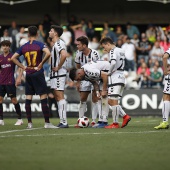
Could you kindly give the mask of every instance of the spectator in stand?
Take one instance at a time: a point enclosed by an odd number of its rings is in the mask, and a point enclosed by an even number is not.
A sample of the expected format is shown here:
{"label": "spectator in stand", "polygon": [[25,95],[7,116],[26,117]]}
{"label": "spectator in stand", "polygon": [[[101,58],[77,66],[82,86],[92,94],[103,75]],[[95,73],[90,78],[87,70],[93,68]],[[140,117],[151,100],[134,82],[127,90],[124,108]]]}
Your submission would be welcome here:
{"label": "spectator in stand", "polygon": [[150,41],[153,45],[154,43],[155,42],[157,37],[156,32],[154,25],[150,24],[149,24],[147,29],[146,32],[146,36],[149,42]]}
{"label": "spectator in stand", "polygon": [[160,62],[161,66],[162,64],[162,57],[164,53],[164,51],[162,47],[160,45],[159,41],[156,41],[154,44],[154,45],[151,50],[150,53],[150,57],[152,61],[152,63],[155,63],[156,60]]}
{"label": "spectator in stand", "polygon": [[134,34],[137,34],[139,38],[140,34],[140,32],[137,26],[133,25],[129,22],[126,24],[126,30],[127,36],[131,38],[132,39]]}
{"label": "spectator in stand", "polygon": [[44,31],[43,24],[39,24],[38,26],[38,30],[37,41],[39,41],[43,43],[45,42],[45,40],[46,32]]}
{"label": "spectator in stand", "polygon": [[160,41],[160,45],[164,50],[164,52],[168,50],[170,47],[170,43],[167,36],[165,35],[163,40]]}
{"label": "spectator in stand", "polygon": [[116,43],[117,41],[117,37],[114,31],[111,31],[110,26],[109,28],[109,24],[106,20],[103,25],[104,27],[104,28],[101,34],[101,38],[108,37],[109,37],[113,40],[112,41]]}
{"label": "spectator in stand", "polygon": [[139,41],[140,41],[138,35],[136,34],[134,34],[132,39],[130,40],[135,46],[135,48],[138,47]]}
{"label": "spectator in stand", "polygon": [[120,38],[120,36],[124,35],[124,31],[123,33],[122,28],[119,24],[116,28],[116,29],[115,33],[118,40]]}
{"label": "spectator in stand", "polygon": [[24,38],[28,38],[28,34],[25,33],[25,28],[24,27],[20,27],[20,29],[19,33],[16,34],[16,47],[18,48],[21,46],[19,44],[21,39]]}
{"label": "spectator in stand", "polygon": [[86,33],[89,39],[92,40],[92,39],[95,35],[95,29],[94,31],[93,21],[91,20],[89,20],[87,24]]}
{"label": "spectator in stand", "polygon": [[126,43],[123,44],[121,48],[124,50],[125,54],[125,70],[128,71],[135,71],[136,69],[136,63],[135,65],[136,61],[136,50],[134,44],[130,42],[130,38],[129,36],[126,40]]}
{"label": "spectator in stand", "polygon": [[123,44],[123,40],[120,38],[119,37],[116,43],[116,46],[120,48],[121,48]]}
{"label": "spectator in stand", "polygon": [[64,41],[67,47],[67,50],[72,51],[72,45],[71,47],[72,37],[72,33],[66,28],[68,27],[64,25],[62,26],[63,30],[63,33],[60,38]]}
{"label": "spectator in stand", "polygon": [[11,47],[13,54],[16,50],[16,35],[19,31],[19,27],[18,29],[17,25],[15,21],[12,21],[11,26],[8,30],[10,38],[11,36],[12,38],[12,42]]}
{"label": "spectator in stand", "polygon": [[0,42],[4,41],[5,40],[11,41],[9,42],[12,43],[12,37],[10,37],[7,29],[6,28],[3,32],[3,36],[1,37],[0,38]]}
{"label": "spectator in stand", "polygon": [[[167,36],[168,40],[169,43],[170,41],[170,25],[166,27],[163,33],[164,33],[164,36]],[[162,40],[164,39],[163,37]]]}
{"label": "spectator in stand", "polygon": [[46,43],[47,42],[48,36],[48,32],[50,31],[52,23],[53,25],[54,23],[54,22],[49,14],[45,14],[44,17],[42,25],[43,25],[44,31],[46,34],[44,39]]}
{"label": "spectator in stand", "polygon": [[138,83],[140,88],[147,88],[148,86],[148,78],[150,75],[150,70],[145,62],[144,61],[138,69],[137,72],[137,78],[135,79]]}
{"label": "spectator in stand", "polygon": [[86,21],[83,17],[80,22],[80,24],[82,25],[82,29],[85,33],[86,32],[87,24],[86,25]]}
{"label": "spectator in stand", "polygon": [[146,63],[148,63],[149,57],[149,53],[152,47],[151,43],[148,41],[145,33],[142,33],[141,35],[141,39],[137,47],[135,48],[137,48],[138,56],[138,61],[137,61],[139,64],[139,61],[142,57],[144,59]]}
{"label": "spectator in stand", "polygon": [[67,71],[66,75],[67,73],[66,78],[66,83],[65,88],[74,88],[74,83],[69,77],[69,73],[72,68],[74,68],[73,63],[73,54],[71,50],[69,49],[67,49],[67,58],[66,67]]}
{"label": "spectator in stand", "polygon": [[155,61],[155,63],[153,63],[149,66],[148,67],[150,68],[150,72],[153,72],[154,70],[153,66],[154,68],[155,64],[158,68],[158,70],[161,74],[163,77],[163,70],[162,65],[161,67],[159,61]]}
{"label": "spectator in stand", "polygon": [[72,42],[71,43],[73,47],[75,46],[74,41],[75,43],[75,39],[74,30],[70,27],[76,25],[80,24],[79,23],[77,20],[77,17],[73,15],[72,15],[68,17],[68,23],[67,27],[70,32],[71,32],[72,36]]}
{"label": "spectator in stand", "polygon": [[156,88],[161,88],[162,84],[162,78],[163,74],[162,76],[161,72],[158,71],[158,66],[156,65],[154,65],[152,70],[150,76],[148,76],[149,83],[149,87]]}
{"label": "spectator in stand", "polygon": [[87,36],[85,31],[83,31],[82,26],[81,24],[77,24],[77,25],[70,26],[74,32],[75,39],[74,44],[74,49],[76,49],[77,41],[76,39],[79,37],[83,36]]}
{"label": "spectator in stand", "polygon": [[99,40],[97,36],[94,36],[91,41],[89,41],[88,47],[91,49],[98,50],[100,45]]}
{"label": "spectator in stand", "polygon": [[122,38],[123,44],[126,43],[126,40],[128,36],[126,35],[122,35],[121,38],[122,36],[121,40]]}

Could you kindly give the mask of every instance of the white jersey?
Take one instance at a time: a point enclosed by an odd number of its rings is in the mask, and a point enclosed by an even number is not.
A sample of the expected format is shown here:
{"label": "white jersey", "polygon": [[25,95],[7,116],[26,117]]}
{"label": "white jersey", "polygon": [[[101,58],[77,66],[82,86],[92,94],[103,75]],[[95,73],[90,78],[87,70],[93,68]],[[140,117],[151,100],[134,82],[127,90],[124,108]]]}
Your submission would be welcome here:
{"label": "white jersey", "polygon": [[56,72],[52,71],[52,67],[58,67],[58,65],[60,62],[61,55],[60,54],[63,49],[66,50],[66,46],[64,42],[64,40],[63,42],[60,38],[54,45],[51,52],[51,67],[50,78],[58,77],[63,76],[65,75],[65,77],[67,72],[66,67],[66,62],[68,61],[65,61],[61,68]]}
{"label": "white jersey", "polygon": [[82,51],[77,50],[76,53],[75,62],[76,64],[80,64],[80,66],[82,66],[87,63],[92,61],[96,61],[100,59],[99,54],[96,50],[91,49],[91,51],[89,55],[88,56],[84,55]]}
{"label": "white jersey", "polygon": [[[170,57],[170,47],[165,53],[169,54]],[[167,63],[170,64],[170,58],[169,56]]]}
{"label": "white jersey", "polygon": [[125,54],[124,50],[123,50],[120,48],[116,47],[112,49],[109,54],[110,58],[110,63],[113,59],[114,61],[115,59],[116,63],[112,71],[112,72],[123,71],[124,71],[125,61]]}
{"label": "white jersey", "polygon": [[84,69],[85,75],[85,80],[93,80],[97,81],[101,79],[101,71],[108,72],[110,67],[110,63],[107,61],[97,60],[99,61],[94,62],[92,61],[88,63],[81,67],[82,68]]}
{"label": "white jersey", "polygon": [[[164,78],[164,86],[163,93],[168,94],[170,94],[170,75],[166,75]],[[170,56],[170,48],[164,53],[166,53]],[[169,57],[167,61],[168,64],[170,64],[170,57]]]}

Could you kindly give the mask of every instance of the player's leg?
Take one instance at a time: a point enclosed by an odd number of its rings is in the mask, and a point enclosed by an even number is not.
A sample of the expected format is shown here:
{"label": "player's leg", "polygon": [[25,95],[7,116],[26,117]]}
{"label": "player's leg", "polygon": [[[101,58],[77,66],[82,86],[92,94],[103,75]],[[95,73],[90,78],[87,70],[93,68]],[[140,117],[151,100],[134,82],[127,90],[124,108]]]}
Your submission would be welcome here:
{"label": "player's leg", "polygon": [[16,86],[14,85],[7,85],[6,88],[7,94],[9,98],[10,96],[11,100],[11,101],[14,105],[17,116],[18,114],[18,119],[16,123],[14,124],[17,125],[22,125],[23,123],[23,121],[21,117],[22,117],[20,105],[16,97]]}
{"label": "player's leg", "polygon": [[157,129],[168,129],[169,128],[168,117],[169,119],[170,105],[170,94],[163,94],[163,102],[162,113],[162,117],[163,121],[157,126],[153,128]]}
{"label": "player's leg", "polygon": [[[50,114],[48,105],[47,96],[47,85],[45,80],[44,73],[40,71],[39,71],[35,73],[31,75],[30,76],[30,83],[29,81],[30,86],[29,90],[29,94],[33,94],[32,95],[36,94],[40,96],[42,112],[43,112],[45,123],[44,127],[47,128],[57,128],[57,127],[51,124],[49,118]],[[32,101],[32,98],[31,99]]]}
{"label": "player's leg", "polygon": [[81,81],[80,87],[79,91],[80,89],[80,98],[79,113],[79,118],[83,116],[84,116],[84,114],[87,110],[87,100],[88,96],[91,92],[91,86],[92,84],[88,81]]}
{"label": "player's leg", "polygon": [[27,128],[32,128],[33,127],[32,122],[32,114],[31,107],[32,99],[32,95],[26,95],[25,107],[26,113],[28,124]]}
{"label": "player's leg", "polygon": [[58,125],[59,128],[68,128],[67,115],[66,110],[67,112],[67,103],[64,97],[64,92],[66,80],[66,77],[56,77],[58,78],[51,79],[51,88],[54,89],[54,95],[55,99],[57,102],[58,107],[58,111],[60,119],[60,123]]}
{"label": "player's leg", "polygon": [[87,99],[90,92],[88,91],[81,91],[80,94],[80,100],[79,113],[79,118],[84,116],[84,114],[87,110]]}
{"label": "player's leg", "polygon": [[98,109],[99,105],[98,107],[99,103],[98,100],[99,100],[96,94],[96,91],[92,90],[92,119],[91,126],[94,126],[96,123],[97,116],[99,111],[98,112],[99,107]]}
{"label": "player's leg", "polygon": [[6,93],[6,91],[4,87],[6,87],[4,85],[0,85],[0,125],[4,125],[3,114],[3,104],[2,106],[3,102],[3,99]]}
{"label": "player's leg", "polygon": [[63,128],[68,128],[67,115],[66,113],[67,109],[67,105],[66,101],[64,97],[64,91],[56,90],[54,90],[54,96],[57,102],[58,106],[58,111],[60,119],[60,124],[59,122],[58,127]]}
{"label": "player's leg", "polygon": [[119,84],[121,85],[115,85],[111,87],[109,87],[109,98],[108,103],[111,107],[112,111],[113,124],[112,124],[109,126],[105,128],[118,128],[119,126],[119,120],[118,122],[119,115],[123,117],[122,128],[126,126],[131,119],[131,117],[125,113],[125,112],[119,104],[119,100],[122,96],[124,88],[124,84]]}

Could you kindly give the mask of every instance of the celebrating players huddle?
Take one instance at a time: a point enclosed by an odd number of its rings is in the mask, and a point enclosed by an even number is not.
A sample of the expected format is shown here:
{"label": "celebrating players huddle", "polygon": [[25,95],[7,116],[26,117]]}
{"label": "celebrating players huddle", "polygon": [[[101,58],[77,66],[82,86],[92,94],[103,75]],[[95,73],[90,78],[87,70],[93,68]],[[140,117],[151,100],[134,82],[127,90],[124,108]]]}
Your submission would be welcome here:
{"label": "celebrating players huddle", "polygon": [[[65,87],[67,70],[66,66],[67,50],[65,43],[60,38],[63,32],[63,30],[61,26],[52,25],[49,35],[54,45],[51,52],[51,54],[46,45],[36,40],[37,34],[37,26],[32,26],[28,27],[29,41],[23,45],[13,54],[10,53],[10,42],[6,40],[1,43],[3,53],[0,57],[0,125],[4,125],[3,114],[3,109],[2,105],[4,96],[7,94],[10,98],[15,107],[16,112],[18,115],[18,119],[15,125],[22,125],[23,123],[20,106],[16,98],[16,86],[20,84],[23,71],[26,71],[26,78],[25,91],[26,97],[25,106],[28,123],[27,128],[31,129],[33,126],[31,108],[31,104],[33,95],[39,95],[40,97],[41,105],[45,123],[43,128],[68,128],[66,109],[67,110],[66,101],[64,97],[64,91]],[[89,94],[92,93],[92,121],[90,125],[93,128],[104,128],[108,129],[117,128],[124,128],[132,118],[126,114],[119,103],[120,98],[122,97],[125,84],[124,68],[125,64],[125,52],[120,48],[116,47],[114,43],[110,38],[106,37],[100,40],[101,45],[106,52],[109,53],[110,58],[110,62],[100,60],[99,53],[95,50],[88,48],[88,39],[85,35],[77,38],[77,50],[75,60],[76,68],[69,70],[69,76],[73,82],[75,81],[80,97],[79,118],[75,128],[86,127],[89,125],[89,119],[84,116],[87,109],[86,103]],[[59,118],[60,118],[59,124],[56,126],[50,123],[49,116],[50,114],[47,99],[47,87],[44,75],[43,64],[50,58],[51,60],[51,66],[50,77],[51,89],[53,89],[54,95],[58,105]],[[109,125],[108,124],[109,105],[112,112],[113,123]],[[15,82],[14,76],[15,65],[16,65],[21,69]],[[19,60],[20,55],[23,55],[26,61],[27,66],[24,66]],[[119,124],[119,114],[122,118],[122,125]],[[167,126],[166,128],[170,126],[166,123],[162,124]],[[98,116],[98,122],[97,119],[97,114]]]}

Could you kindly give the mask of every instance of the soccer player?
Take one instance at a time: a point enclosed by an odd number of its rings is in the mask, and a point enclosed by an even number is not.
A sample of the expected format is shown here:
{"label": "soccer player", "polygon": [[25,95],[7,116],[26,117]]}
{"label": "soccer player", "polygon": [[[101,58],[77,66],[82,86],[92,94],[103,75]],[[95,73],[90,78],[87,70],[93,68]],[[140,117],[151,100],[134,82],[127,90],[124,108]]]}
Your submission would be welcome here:
{"label": "soccer player", "polygon": [[[111,64],[107,61],[103,61],[99,60],[95,62],[92,61],[88,63],[83,65],[80,69],[72,69],[69,74],[69,76],[73,82],[75,80],[79,82],[83,80],[88,81],[89,81],[93,84],[94,88],[94,92],[95,91],[98,98],[101,98],[102,105],[101,112],[99,116],[99,120],[97,124],[91,127],[97,128],[101,128],[105,127],[108,123],[108,117],[109,109],[107,97],[108,77],[107,73],[109,69],[110,65]],[[99,83],[100,80],[100,85]],[[100,93],[99,91],[100,89]]]}
{"label": "soccer player", "polygon": [[[47,87],[44,75],[43,64],[48,60],[50,56],[50,52],[46,45],[40,42],[36,41],[37,33],[37,27],[35,26],[30,26],[28,27],[29,41],[20,47],[12,57],[12,61],[26,72],[26,83],[25,87],[26,99],[25,107],[28,121],[28,126],[26,127],[30,129],[33,127],[32,120],[31,106],[32,98],[35,94],[40,96],[42,111],[44,115],[45,123],[44,128],[57,128],[57,127],[51,124],[49,118],[49,108],[47,102]],[[25,66],[21,63],[18,62],[17,58],[22,55],[24,55],[25,61],[26,59],[27,66]],[[45,53],[45,55],[43,58],[43,53]]]}
{"label": "soccer player", "polygon": [[51,25],[51,29],[49,33],[49,37],[51,38],[54,45],[51,52],[51,57],[52,55],[51,62],[51,70],[50,74],[51,84],[51,89],[55,90],[54,91],[54,96],[57,102],[58,106],[58,111],[60,119],[60,123],[57,126],[57,127],[62,128],[67,128],[69,127],[67,122],[66,107],[66,101],[64,97],[64,92],[66,81],[66,75],[67,71],[66,66],[66,61],[67,55],[66,46],[64,42],[60,39],[60,37],[63,33],[63,29],[61,26]]}
{"label": "soccer player", "polygon": [[112,110],[113,124],[109,125],[110,126],[105,126],[105,128],[119,128],[119,124],[118,119],[120,114],[123,118],[123,120],[121,128],[125,127],[131,119],[131,117],[125,113],[121,106],[120,106],[118,101],[122,96],[124,88],[125,82],[124,70],[125,62],[125,52],[120,48],[116,47],[112,40],[108,37],[104,37],[106,38],[101,39],[100,43],[104,50],[109,53],[110,59],[110,64],[111,62],[110,68],[108,74],[108,104],[111,106]]}
{"label": "soccer player", "polygon": [[169,128],[168,117],[169,119],[170,105],[170,63],[169,65],[170,61],[170,49],[169,49],[164,53],[163,57],[163,61],[164,75],[164,82],[163,99],[162,116],[163,122],[160,123],[160,125],[153,127],[156,129],[167,129]]}
{"label": "soccer player", "polygon": [[[18,78],[15,83],[15,77],[14,79],[15,66],[16,66],[11,60],[12,55],[13,55],[10,51],[11,42],[7,40],[5,40],[1,42],[1,46],[3,53],[4,54],[0,55],[0,125],[4,125],[3,114],[3,107],[2,105],[4,96],[7,94],[7,96],[11,98],[11,102],[14,104],[16,112],[18,116],[18,119],[15,125],[21,125],[23,124],[23,120],[21,118],[21,110],[20,106],[16,97],[16,87],[18,84],[19,79]],[[21,75],[21,71],[20,69],[20,73]]]}
{"label": "soccer player", "polygon": [[[93,126],[96,124],[96,120],[98,111],[101,107],[101,100],[98,99],[96,95],[96,91],[92,90],[92,85],[89,81],[82,80],[84,81],[79,82],[79,84],[77,84],[77,88],[80,93],[80,101],[79,114],[79,118],[83,116],[87,109],[87,105],[86,104],[88,96],[91,92],[91,89],[92,91],[92,118],[91,126]],[[95,50],[88,48],[88,38],[85,36],[81,36],[76,39],[77,43],[77,48],[75,60],[77,70],[78,69],[79,69],[85,64],[92,61],[96,61],[100,58],[99,53]],[[76,124],[75,127],[78,127]]]}

